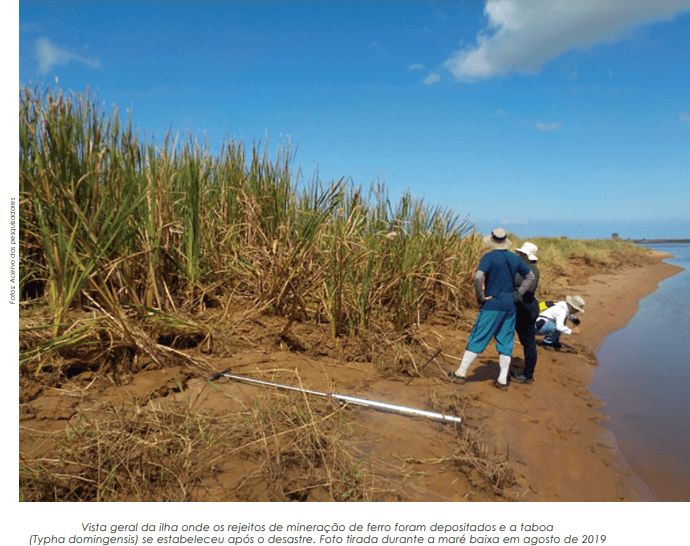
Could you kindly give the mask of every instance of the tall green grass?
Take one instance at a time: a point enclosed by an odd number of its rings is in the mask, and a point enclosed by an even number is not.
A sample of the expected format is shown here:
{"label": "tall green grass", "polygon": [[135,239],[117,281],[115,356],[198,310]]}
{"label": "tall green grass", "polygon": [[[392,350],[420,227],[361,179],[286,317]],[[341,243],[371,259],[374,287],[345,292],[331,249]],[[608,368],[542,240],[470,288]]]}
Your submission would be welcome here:
{"label": "tall green grass", "polygon": [[[333,336],[354,335],[364,330],[399,331],[439,310],[454,312],[474,304],[472,278],[484,248],[471,223],[448,208],[432,206],[407,191],[394,203],[381,183],[362,188],[345,179],[326,183],[315,177],[305,182],[294,165],[296,151],[285,141],[271,159],[267,144],[253,143],[250,151],[242,142],[226,139],[215,153],[207,142],[166,136],[162,143],[141,141],[131,117],[124,123],[116,109],[108,114],[89,94],[34,89],[20,92],[19,116],[20,166],[20,289],[23,301],[47,309],[47,324],[33,325],[26,332],[50,332],[52,339],[24,343],[22,362],[43,357],[58,347],[99,336],[86,336],[81,327],[85,319],[72,317],[76,309],[90,310],[92,324],[112,324],[134,351],[155,345],[142,341],[143,334],[163,324],[181,324],[208,332],[214,325],[204,324],[208,306],[229,308],[238,305],[286,317],[288,327],[296,320],[329,323]],[[566,273],[573,259],[593,264],[642,252],[623,240],[585,241],[564,239],[533,239],[538,246],[542,279],[539,294],[550,296],[561,290],[557,278]]]}
{"label": "tall green grass", "polygon": [[101,309],[123,326],[134,320],[142,326],[161,315],[202,318],[207,304],[227,306],[241,300],[259,309],[295,319],[330,322],[334,337],[354,333],[374,325],[402,330],[420,313],[465,306],[470,300],[468,274],[479,257],[481,246],[467,218],[460,218],[450,209],[431,207],[409,193],[392,204],[383,185],[372,185],[368,192],[344,179],[326,184],[317,177],[305,182],[294,166],[295,150],[285,141],[271,160],[267,145],[253,144],[249,152],[241,141],[225,140],[217,153],[212,153],[208,144],[190,138],[180,141],[168,135],[161,144],[141,141],[131,117],[124,123],[116,109],[108,115],[88,92],[71,94],[35,88],[22,90],[19,105],[21,248],[20,288],[24,301],[43,302],[50,312],[54,337],[70,328],[70,314],[78,307]]}

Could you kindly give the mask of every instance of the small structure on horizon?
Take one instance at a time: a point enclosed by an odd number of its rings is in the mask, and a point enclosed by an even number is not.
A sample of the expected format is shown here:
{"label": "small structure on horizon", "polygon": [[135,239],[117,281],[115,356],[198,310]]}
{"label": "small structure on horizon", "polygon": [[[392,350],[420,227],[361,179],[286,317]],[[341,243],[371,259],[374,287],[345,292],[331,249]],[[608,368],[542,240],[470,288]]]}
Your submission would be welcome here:
{"label": "small structure on horizon", "polygon": [[616,239],[619,238],[619,234],[617,233],[612,233],[612,239]]}

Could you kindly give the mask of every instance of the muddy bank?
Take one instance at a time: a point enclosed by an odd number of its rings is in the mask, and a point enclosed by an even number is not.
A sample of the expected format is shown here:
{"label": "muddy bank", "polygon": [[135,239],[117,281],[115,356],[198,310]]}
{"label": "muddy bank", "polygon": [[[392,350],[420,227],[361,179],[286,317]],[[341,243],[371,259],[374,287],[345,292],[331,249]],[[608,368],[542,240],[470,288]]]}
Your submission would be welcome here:
{"label": "muddy bank", "polygon": [[[623,267],[609,273],[574,263],[567,292],[580,294],[587,302],[581,335],[563,339],[574,351],[555,353],[540,349],[534,385],[511,384],[506,393],[490,386],[498,371],[498,356],[491,347],[471,367],[466,385],[449,384],[445,373],[458,367],[475,314],[474,310],[465,317],[435,317],[404,334],[404,339],[377,343],[330,338],[328,325],[296,323],[288,336],[282,334],[286,320],[265,315],[236,323],[232,343],[210,354],[197,347],[188,351],[217,371],[232,367],[233,373],[323,392],[331,392],[463,416],[464,423],[458,428],[436,422],[338,404],[332,401],[219,379],[212,385],[201,371],[181,364],[165,366],[142,364],[116,379],[107,368],[73,372],[47,382],[46,375],[20,381],[20,467],[40,469],[23,475],[24,499],[59,486],[63,500],[317,501],[349,500],[364,501],[606,501],[639,500],[630,471],[624,468],[600,423],[599,402],[586,391],[596,362],[593,353],[608,333],[623,326],[635,313],[639,300],[654,290],[659,282],[679,269],[661,262],[665,255],[651,252],[644,267]],[[108,452],[108,472],[123,472],[95,487],[105,476],[102,457]],[[513,364],[522,366],[522,348],[516,343]],[[46,468],[60,477],[47,481]],[[440,349],[441,353],[429,363],[428,358]],[[70,483],[69,475],[82,473]]]}
{"label": "muddy bank", "polygon": [[[642,268],[628,268],[618,272],[591,276],[585,285],[575,286],[587,300],[587,320],[597,327],[584,329],[578,340],[592,350],[596,350],[608,334],[627,325],[639,308],[639,301],[656,290],[661,281],[682,271],[681,267],[665,263],[661,260],[672,256],[668,254],[656,251],[649,251],[650,263]],[[591,316],[596,313],[596,317]]]}
{"label": "muddy bank", "polygon": [[[487,439],[496,443],[498,447],[510,445],[516,468],[525,483],[524,500],[553,501],[560,500],[575,501],[640,500],[640,495],[633,484],[634,476],[617,454],[612,440],[600,424],[604,416],[596,410],[602,405],[586,391],[596,362],[594,353],[608,334],[624,326],[635,314],[640,300],[655,290],[661,280],[679,272],[681,268],[661,262],[669,255],[653,251],[648,254],[649,262],[645,267],[626,268],[616,272],[591,275],[585,282],[569,284],[569,293],[581,295],[586,301],[586,314],[582,316],[582,334],[578,336],[563,336],[563,341],[573,347],[574,352],[549,352],[540,348],[534,384],[527,386],[513,383],[499,410],[494,408],[487,416],[489,433]],[[520,366],[522,349],[517,345],[513,355],[515,365]]]}

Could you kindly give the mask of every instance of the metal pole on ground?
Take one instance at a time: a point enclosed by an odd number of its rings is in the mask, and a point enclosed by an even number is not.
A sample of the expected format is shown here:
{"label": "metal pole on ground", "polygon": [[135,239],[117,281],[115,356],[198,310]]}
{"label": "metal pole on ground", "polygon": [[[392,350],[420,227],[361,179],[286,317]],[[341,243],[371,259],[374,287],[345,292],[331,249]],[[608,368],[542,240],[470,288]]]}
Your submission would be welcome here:
{"label": "metal pole on ground", "polygon": [[214,381],[221,377],[256,385],[267,386],[335,399],[345,403],[349,403],[384,411],[405,415],[423,417],[438,420],[443,422],[458,423],[463,422],[460,417],[403,406],[360,398],[334,393],[330,394],[287,385],[269,382],[237,375],[229,373],[231,369],[229,368],[211,376],[208,381]]}

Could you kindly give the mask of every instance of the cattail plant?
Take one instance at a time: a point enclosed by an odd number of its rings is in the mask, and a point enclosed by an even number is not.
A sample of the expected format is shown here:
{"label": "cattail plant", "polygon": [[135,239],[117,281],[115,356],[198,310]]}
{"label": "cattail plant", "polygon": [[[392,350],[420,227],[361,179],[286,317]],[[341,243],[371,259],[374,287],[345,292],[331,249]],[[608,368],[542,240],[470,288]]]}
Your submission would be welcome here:
{"label": "cattail plant", "polygon": [[169,323],[203,326],[205,306],[248,302],[255,310],[307,321],[329,320],[333,336],[352,335],[376,324],[397,330],[404,329],[423,311],[426,315],[440,308],[462,308],[469,300],[468,276],[479,257],[480,242],[472,236],[472,225],[448,209],[429,206],[408,192],[392,204],[384,184],[372,184],[367,193],[345,178],[325,184],[317,176],[305,182],[293,165],[296,152],[288,141],[279,147],[274,160],[269,157],[267,144],[253,143],[250,154],[242,143],[226,139],[214,154],[209,143],[167,135],[161,144],[141,141],[131,117],[123,123],[116,108],[109,116],[87,93],[71,93],[23,89],[19,106],[21,247],[20,287],[23,300],[43,301],[51,317],[51,334],[56,338],[73,328],[73,310],[82,308],[107,314],[134,349],[140,350],[141,333]]}

